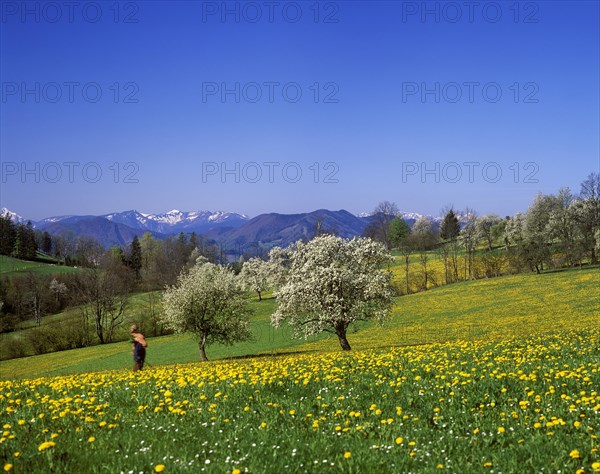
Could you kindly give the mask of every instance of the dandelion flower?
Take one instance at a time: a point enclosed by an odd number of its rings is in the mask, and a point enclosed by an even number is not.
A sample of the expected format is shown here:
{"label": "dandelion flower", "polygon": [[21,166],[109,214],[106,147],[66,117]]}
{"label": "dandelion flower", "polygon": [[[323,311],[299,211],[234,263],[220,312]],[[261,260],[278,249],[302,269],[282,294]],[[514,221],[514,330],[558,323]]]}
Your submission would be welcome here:
{"label": "dandelion flower", "polygon": [[44,442],[39,445],[38,450],[40,452],[53,447],[55,446],[55,442],[50,441],[48,442]]}

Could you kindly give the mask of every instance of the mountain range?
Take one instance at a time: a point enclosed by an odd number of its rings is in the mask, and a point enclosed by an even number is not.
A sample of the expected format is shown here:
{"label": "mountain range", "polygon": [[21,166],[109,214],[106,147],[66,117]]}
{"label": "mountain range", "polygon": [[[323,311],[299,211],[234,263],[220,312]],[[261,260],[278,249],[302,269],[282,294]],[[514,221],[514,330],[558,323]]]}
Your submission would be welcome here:
{"label": "mountain range", "polygon": [[[251,218],[243,214],[228,212],[195,211],[189,212],[174,210],[159,214],[142,213],[135,210],[105,214],[100,216],[88,215],[79,216],[75,215],[55,216],[32,222],[34,227],[54,235],[90,236],[94,238],[104,247],[128,245],[134,237],[149,232],[156,238],[163,239],[182,232],[188,234],[193,232],[220,243],[229,249],[240,252],[250,246],[286,246],[300,239],[312,237],[319,226],[322,232],[330,232],[346,238],[362,235],[372,218],[371,214],[355,215],[345,210],[332,211],[323,209],[310,212],[294,214],[267,213]],[[1,215],[9,215],[14,222],[27,222],[27,219],[3,207],[0,211]],[[401,217],[411,226],[421,215],[416,213],[401,213]]]}

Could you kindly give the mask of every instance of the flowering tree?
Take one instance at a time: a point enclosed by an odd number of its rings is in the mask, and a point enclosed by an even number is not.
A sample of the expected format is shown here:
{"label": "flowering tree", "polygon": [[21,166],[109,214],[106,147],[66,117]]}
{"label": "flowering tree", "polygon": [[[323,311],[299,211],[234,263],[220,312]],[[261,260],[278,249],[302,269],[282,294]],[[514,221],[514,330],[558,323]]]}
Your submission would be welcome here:
{"label": "flowering tree", "polygon": [[286,319],[295,331],[296,336],[308,336],[323,332],[330,332],[337,335],[343,351],[351,348],[346,336],[347,329],[353,322],[374,319],[381,323],[389,313],[392,301],[391,273],[383,267],[392,259],[384,245],[366,238],[347,240],[325,234],[306,243],[298,242],[290,256],[291,263],[285,284],[279,288],[276,294],[278,309],[272,316],[272,323],[277,327]]}
{"label": "flowering tree", "polygon": [[183,272],[179,277],[176,285],[167,288],[163,296],[164,313],[161,319],[165,326],[178,332],[192,332],[198,337],[200,356],[203,361],[208,361],[205,350],[207,344],[216,343],[232,344],[237,341],[250,340],[252,336],[248,327],[249,316],[251,312],[247,305],[247,301],[244,291],[234,273],[227,268],[212,264],[200,262],[187,272]]}
{"label": "flowering tree", "polygon": [[259,258],[251,258],[243,264],[241,271],[239,276],[245,288],[257,292],[259,301],[261,301],[263,292],[269,287],[270,277],[270,266],[267,262]]}
{"label": "flowering tree", "polygon": [[272,248],[269,253],[269,258],[268,260],[270,277],[271,283],[276,291],[286,283],[291,265],[291,256],[293,253],[297,243],[293,243],[284,249],[277,246]]}

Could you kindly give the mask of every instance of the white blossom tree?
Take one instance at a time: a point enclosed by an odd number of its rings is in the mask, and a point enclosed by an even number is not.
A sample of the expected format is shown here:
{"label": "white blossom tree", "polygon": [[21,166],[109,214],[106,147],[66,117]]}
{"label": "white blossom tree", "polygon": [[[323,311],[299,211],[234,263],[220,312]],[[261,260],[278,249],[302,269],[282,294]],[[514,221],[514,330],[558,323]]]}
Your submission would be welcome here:
{"label": "white blossom tree", "polygon": [[283,249],[277,246],[272,248],[269,253],[269,260],[268,260],[271,283],[276,290],[283,286],[287,280],[291,264],[291,256],[295,248],[296,244],[294,243]]}
{"label": "white blossom tree", "polygon": [[460,232],[459,236],[459,240],[465,251],[465,270],[464,279],[473,278],[473,260],[474,252],[478,242],[477,219],[477,215],[474,210],[467,208],[465,212],[465,223]]}
{"label": "white blossom tree", "polygon": [[477,218],[476,223],[476,230],[478,238],[483,239],[486,243],[487,249],[491,251],[494,238],[494,227],[498,225],[501,220],[496,214],[489,214]]}
{"label": "white blossom tree", "polygon": [[252,336],[248,326],[251,311],[248,306],[246,296],[243,288],[233,272],[227,268],[201,261],[187,272],[182,272],[174,286],[168,287],[163,296],[163,305],[164,311],[161,319],[165,326],[179,333],[190,332],[198,337],[201,360],[206,361],[206,345],[213,343],[233,344],[238,341],[250,340]]}
{"label": "white blossom tree", "polygon": [[329,332],[337,335],[343,351],[351,348],[346,336],[347,329],[354,322],[374,319],[381,323],[388,316],[392,301],[391,272],[385,267],[391,260],[391,256],[383,244],[367,238],[348,240],[326,234],[305,243],[298,242],[290,256],[290,266],[285,284],[279,288],[276,294],[278,309],[272,316],[272,324],[277,327],[284,321],[288,321],[296,337],[306,337],[323,332]]}
{"label": "white blossom tree", "polygon": [[262,293],[269,288],[271,279],[270,274],[270,267],[269,263],[259,258],[255,257],[244,262],[239,275],[243,286],[247,289],[256,292],[258,295],[258,300],[262,301]]}

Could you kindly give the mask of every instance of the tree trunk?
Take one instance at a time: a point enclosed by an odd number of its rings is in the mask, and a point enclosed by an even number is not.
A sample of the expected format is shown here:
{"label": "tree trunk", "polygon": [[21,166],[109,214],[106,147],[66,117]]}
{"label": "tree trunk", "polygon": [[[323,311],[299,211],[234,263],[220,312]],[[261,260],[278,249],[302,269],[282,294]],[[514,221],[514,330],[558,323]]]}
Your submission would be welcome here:
{"label": "tree trunk", "polygon": [[97,313],[95,316],[95,320],[96,332],[99,339],[100,344],[104,344],[105,343],[103,330],[102,319],[102,315]]}
{"label": "tree trunk", "polygon": [[208,361],[205,350],[206,342],[206,335],[203,335],[201,340],[199,344],[199,348],[201,360],[204,362],[204,361]]}
{"label": "tree trunk", "polygon": [[342,350],[347,351],[351,350],[351,347],[346,337],[346,329],[344,325],[342,324],[338,324],[336,328],[336,333],[338,337]]}
{"label": "tree trunk", "polygon": [[405,256],[405,262],[406,268],[405,266],[406,278],[406,294],[410,294],[409,275],[409,256]]}
{"label": "tree trunk", "polygon": [[258,300],[261,301],[262,301],[261,295],[261,291],[257,291],[258,295]]}

